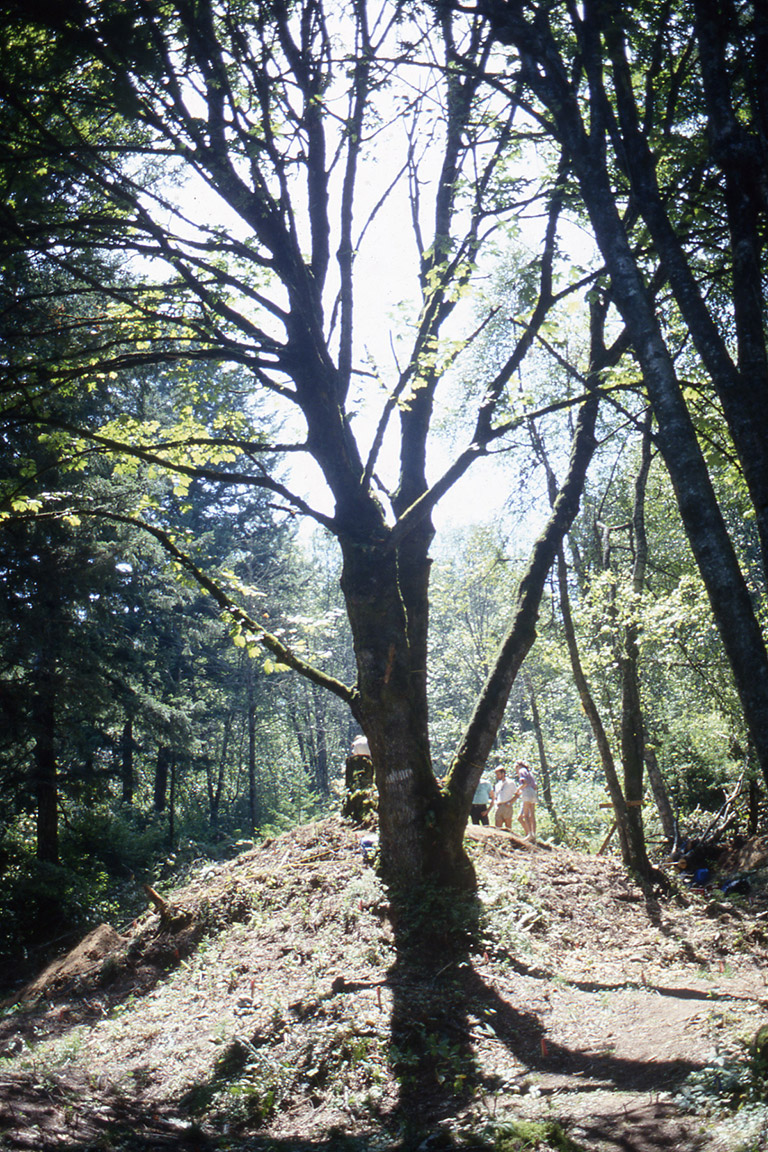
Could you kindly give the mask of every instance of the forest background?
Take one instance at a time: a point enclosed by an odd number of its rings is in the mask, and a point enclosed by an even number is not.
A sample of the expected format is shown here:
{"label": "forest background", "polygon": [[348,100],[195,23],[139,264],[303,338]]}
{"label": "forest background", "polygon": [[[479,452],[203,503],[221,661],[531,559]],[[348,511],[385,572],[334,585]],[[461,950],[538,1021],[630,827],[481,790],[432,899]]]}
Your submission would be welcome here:
{"label": "forest background", "polygon": [[543,778],[543,835],[597,850],[614,820],[623,861],[643,876],[674,838],[676,817],[692,835],[741,783],[743,832],[757,832],[768,763],[768,666],[764,638],[768,536],[768,384],[763,297],[766,199],[766,30],[761,10],[726,2],[625,6],[276,3],[82,0],[66,10],[5,3],[1,89],[3,427],[0,634],[2,924],[9,965],[92,921],[127,914],[143,880],[338,805],[349,741],[363,727],[374,753],[384,873],[391,879],[465,880],[461,838],[476,780],[495,764],[525,757]]}

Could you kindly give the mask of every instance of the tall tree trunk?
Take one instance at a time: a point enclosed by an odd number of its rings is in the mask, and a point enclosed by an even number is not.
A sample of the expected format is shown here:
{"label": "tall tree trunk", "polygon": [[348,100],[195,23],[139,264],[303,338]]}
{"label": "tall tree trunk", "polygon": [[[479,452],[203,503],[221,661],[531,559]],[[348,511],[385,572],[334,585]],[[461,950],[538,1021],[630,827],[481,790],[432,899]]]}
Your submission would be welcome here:
{"label": "tall tree trunk", "polygon": [[209,806],[209,817],[211,828],[214,834],[218,831],[220,809],[232,721],[232,712],[226,715],[223,727],[221,749],[215,774],[211,764],[206,765],[206,778]]}
{"label": "tall tree trunk", "polygon": [[670,848],[674,845],[676,837],[676,829],[675,818],[669,796],[658,762],[654,745],[648,742],[647,733],[644,746],[645,756],[645,762],[649,778],[667,847]]}
{"label": "tall tree trunk", "polygon": [[[684,527],[703,580],[731,668],[764,779],[768,782],[768,654],[749,590],[735,554],[676,371],[639,266],[624,227],[606,163],[607,134],[614,117],[602,83],[603,62],[598,23],[591,22],[584,60],[589,79],[589,101],[570,84],[570,73],[548,28],[526,20],[521,9],[497,0],[484,0],[484,8],[494,22],[499,41],[517,45],[523,57],[525,79],[550,111],[559,143],[568,150],[594,234],[608,272],[616,306],[624,321],[658,422],[657,441],[672,482]],[[590,124],[587,128],[581,111],[589,110]]]}
{"label": "tall tree trunk", "polygon": [[58,838],[58,812],[57,767],[55,749],[55,694],[54,671],[49,655],[40,656],[32,713],[35,736],[33,759],[33,782],[36,806],[36,855],[38,859],[52,863],[58,863],[59,857]]}
{"label": "tall tree trunk", "polygon": [[156,761],[153,797],[153,808],[156,813],[161,813],[166,810],[168,787],[169,766],[171,755],[170,749],[162,743],[158,745]]}
{"label": "tall tree trunk", "polygon": [[539,759],[540,777],[545,805],[552,820],[556,835],[559,839],[562,834],[562,826],[554,807],[552,798],[550,772],[536,695],[531,677],[526,675],[525,681],[531,708],[531,713]]}
{"label": "tall tree trunk", "polygon": [[558,552],[557,567],[557,576],[561,616],[575,684],[583,709],[593,732],[615,816],[623,861],[627,867],[634,867],[634,860],[628,824],[627,807],[616,768],[610,743],[588,683],[581,660],[571,611],[566,562],[562,546]]}
{"label": "tall tree trunk", "polygon": [[177,780],[177,759],[175,755],[171,755],[168,768],[169,778],[168,813],[168,844],[170,849],[174,848],[176,835],[176,802]]}
{"label": "tall tree trunk", "polygon": [[[644,877],[650,878],[652,870],[647,854],[642,815],[644,755],[644,725],[640,692],[639,671],[638,626],[633,618],[625,625],[622,651],[619,659],[622,689],[621,742],[628,835],[632,860],[631,867]],[[652,415],[649,409],[644,423],[641,447],[641,460],[635,484],[631,526],[634,557],[632,576],[633,597],[639,598],[644,590],[648,548],[645,524],[645,498],[651,461],[651,433]]]}
{"label": "tall tree trunk", "polygon": [[122,787],[121,798],[124,804],[132,805],[134,796],[134,755],[133,722],[129,717],[125,722],[122,731],[120,744],[121,762],[120,774]]}
{"label": "tall tree trunk", "polygon": [[256,705],[253,678],[253,672],[250,662],[247,669],[247,715],[248,737],[248,829],[251,836],[255,834],[257,826],[256,756]]}

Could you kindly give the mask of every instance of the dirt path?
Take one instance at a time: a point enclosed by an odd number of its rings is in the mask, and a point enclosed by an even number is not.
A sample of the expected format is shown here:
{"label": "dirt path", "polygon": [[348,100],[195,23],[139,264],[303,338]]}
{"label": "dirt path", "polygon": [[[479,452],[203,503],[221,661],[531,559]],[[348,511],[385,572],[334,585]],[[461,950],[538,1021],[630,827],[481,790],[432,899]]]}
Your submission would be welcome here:
{"label": "dirt path", "polygon": [[[11,1149],[245,1149],[279,1139],[287,1148],[336,1147],[335,1140],[365,1151],[396,1146],[409,1124],[444,1140],[518,1123],[560,1121],[575,1146],[594,1152],[686,1152],[768,1148],[766,1115],[758,1108],[732,1116],[710,1110],[704,1119],[681,1107],[680,1084],[692,1073],[742,1055],[767,1010],[765,905],[758,899],[736,905],[695,892],[672,901],[647,900],[615,861],[561,850],[522,851],[492,835],[470,843],[480,879],[483,951],[418,983],[396,954],[385,894],[361,854],[355,829],[333,820],[294,831],[228,864],[210,866],[172,900],[178,919],[164,928],[155,912],[146,914],[124,938],[105,931],[63,968],[46,974],[25,1001],[0,1020],[0,1147]],[[549,1148],[544,1126],[529,1148]]]}

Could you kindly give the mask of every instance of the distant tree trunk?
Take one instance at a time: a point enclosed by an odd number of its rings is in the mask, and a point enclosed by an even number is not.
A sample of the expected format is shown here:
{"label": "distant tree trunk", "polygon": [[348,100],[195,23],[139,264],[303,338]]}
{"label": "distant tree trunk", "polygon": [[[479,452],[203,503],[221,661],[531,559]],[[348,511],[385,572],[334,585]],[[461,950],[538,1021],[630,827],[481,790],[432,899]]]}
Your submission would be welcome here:
{"label": "distant tree trunk", "polygon": [[644,747],[645,755],[645,763],[659,816],[665,840],[670,848],[674,845],[676,834],[675,819],[669,796],[657,759],[655,748],[646,738]]}
{"label": "distant tree trunk", "polygon": [[248,829],[251,836],[255,834],[257,826],[256,756],[256,707],[253,680],[253,671],[249,664],[247,671],[248,749]]}
{"label": "distant tree trunk", "polygon": [[323,710],[318,720],[316,746],[316,757],[314,769],[314,784],[318,793],[323,796],[328,796],[330,791],[329,780],[328,754],[325,724],[326,718],[325,710]]}
{"label": "distant tree trunk", "polygon": [[759,789],[757,781],[752,777],[749,782],[748,803],[748,813],[747,834],[750,838],[757,835],[759,823]]}
{"label": "distant tree trunk", "polygon": [[551,791],[550,773],[536,696],[531,678],[526,675],[525,680],[530,702],[532,719],[539,757],[540,777],[545,805],[554,825],[556,835],[560,837],[562,833],[562,827],[558,816],[554,808]]}
{"label": "distant tree trunk", "polygon": [[33,767],[33,781],[36,804],[36,855],[38,859],[52,863],[58,863],[59,857],[58,838],[58,814],[57,769],[55,749],[55,700],[54,671],[49,656],[43,655],[40,660],[32,712],[35,737]]}
{"label": "distant tree trunk", "polygon": [[121,798],[124,804],[132,805],[134,796],[134,755],[133,722],[130,717],[125,722],[122,732],[120,745],[121,757],[121,773],[122,791]]}
{"label": "distant tree trunk", "polygon": [[616,769],[610,743],[583,669],[570,607],[566,561],[562,547],[557,558],[557,574],[560,606],[564,633],[570,658],[575,685],[584,711],[590,724],[597,746],[616,820],[623,862],[631,868],[633,857],[628,828],[627,808]]}
{"label": "distant tree trunk", "polygon": [[221,749],[217,768],[215,774],[210,763],[206,762],[206,777],[209,807],[209,816],[211,828],[214,833],[218,831],[220,807],[232,721],[232,714],[228,713],[225,719],[223,728]]}
{"label": "distant tree trunk", "polygon": [[314,685],[307,685],[305,702],[300,709],[296,706],[290,711],[302,761],[308,772],[313,789],[322,796],[329,795],[329,772],[326,733],[327,714],[326,693]]}
{"label": "distant tree trunk", "polygon": [[169,766],[171,753],[169,748],[163,744],[159,744],[157,752],[154,787],[154,801],[153,805],[155,813],[161,813],[165,811],[167,802]]}
{"label": "distant tree trunk", "polygon": [[[631,856],[631,867],[643,877],[650,878],[653,870],[648,859],[642,815],[644,758],[644,726],[639,679],[638,625],[633,618],[624,628],[623,645],[619,660],[622,686],[621,731],[622,762],[624,777],[624,792],[627,810],[627,827]],[[648,410],[643,429],[640,466],[635,483],[631,528],[634,557],[632,573],[632,588],[635,598],[639,597],[644,590],[648,551],[644,512],[647,482],[651,461],[651,438],[652,412]]]}
{"label": "distant tree trunk", "polygon": [[40,612],[32,639],[34,662],[32,677],[33,698],[31,708],[34,743],[31,775],[36,808],[36,857],[42,861],[59,863],[58,815],[58,789],[56,751],[57,655],[62,645],[58,623],[61,619],[61,594],[58,570],[54,555],[44,546],[40,551],[38,582]]}
{"label": "distant tree trunk", "polygon": [[176,800],[177,778],[177,759],[175,755],[171,755],[168,767],[169,780],[168,817],[168,840],[169,848],[173,849],[175,842],[176,830],[175,826],[176,822]]}

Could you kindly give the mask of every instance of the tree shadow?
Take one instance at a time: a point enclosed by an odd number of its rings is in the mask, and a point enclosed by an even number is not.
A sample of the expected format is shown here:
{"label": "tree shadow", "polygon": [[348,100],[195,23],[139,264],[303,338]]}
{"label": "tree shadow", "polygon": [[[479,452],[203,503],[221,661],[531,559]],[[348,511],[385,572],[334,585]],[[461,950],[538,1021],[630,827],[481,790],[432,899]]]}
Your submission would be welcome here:
{"label": "tree shadow", "polygon": [[[521,1080],[533,1072],[555,1078],[578,1078],[571,1090],[585,1092],[601,1089],[654,1093],[671,1089],[702,1064],[681,1060],[651,1062],[630,1060],[570,1048],[549,1039],[540,1018],[532,1011],[512,1005],[477,972],[473,961],[480,943],[482,907],[478,897],[457,893],[442,919],[438,905],[430,906],[430,894],[414,893],[401,903],[392,902],[397,956],[386,977],[392,994],[391,1035],[391,1061],[400,1085],[398,1106],[387,1122],[400,1130],[403,1150],[415,1148],[471,1099],[491,1102],[510,1096],[509,1077],[482,1071],[475,1049],[479,1038],[492,1036],[520,1069]],[[613,990],[614,986],[585,981],[568,983],[587,991]],[[711,998],[687,989],[682,996]],[[660,994],[675,995],[677,990],[659,989]]]}
{"label": "tree shadow", "polygon": [[[244,1126],[234,1120],[227,1135],[215,1135],[194,1122],[224,1083],[235,1082],[249,1060],[247,1046],[231,1045],[207,1080],[181,1100],[155,1103],[136,1095],[106,1099],[101,1113],[86,1113],[78,1104],[76,1087],[63,1081],[39,1085],[0,1077],[0,1134],[19,1134],[4,1147],[83,1152],[96,1147],[124,1152],[188,1152],[282,1150],[286,1152],[350,1152],[385,1145],[403,1152],[436,1148],[458,1112],[472,1102],[487,1109],[488,1118],[510,1112],[515,1077],[522,1081],[532,1073],[545,1080],[544,1092],[567,1086],[569,1092],[589,1093],[598,1089],[655,1093],[668,1090],[701,1065],[682,1061],[634,1061],[572,1048],[552,1041],[536,1011],[509,1002],[478,972],[474,962],[484,948],[483,908],[478,895],[424,888],[406,893],[390,893],[390,913],[396,956],[381,982],[338,978],[297,1023],[310,1028],[314,1009],[329,997],[354,995],[367,988],[385,985],[391,992],[391,1010],[387,1057],[397,1079],[398,1095],[394,1105],[370,1106],[370,1114],[355,1135],[330,1131],[327,1139],[266,1139],[264,1122],[252,1117]],[[477,1050],[484,1041],[498,1045],[508,1064],[499,1073],[484,1068]],[[510,969],[529,977],[551,981],[551,974],[508,956]],[[695,990],[640,986],[662,994],[711,1001],[713,995]],[[567,983],[585,992],[615,991],[628,986],[584,980]],[[473,1145],[462,1138],[462,1148],[487,1148],[480,1136]],[[23,1143],[23,1132],[36,1131],[34,1144]],[[264,1036],[254,1035],[252,1045],[264,1045]],[[14,1100],[6,1108],[3,1097]]]}

